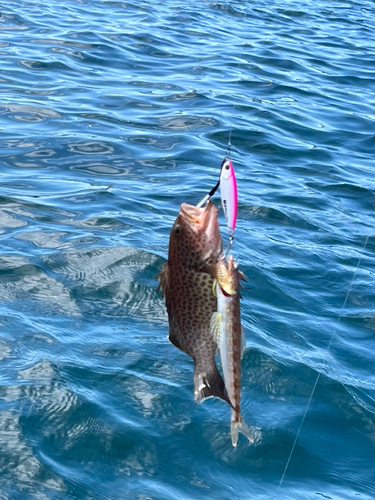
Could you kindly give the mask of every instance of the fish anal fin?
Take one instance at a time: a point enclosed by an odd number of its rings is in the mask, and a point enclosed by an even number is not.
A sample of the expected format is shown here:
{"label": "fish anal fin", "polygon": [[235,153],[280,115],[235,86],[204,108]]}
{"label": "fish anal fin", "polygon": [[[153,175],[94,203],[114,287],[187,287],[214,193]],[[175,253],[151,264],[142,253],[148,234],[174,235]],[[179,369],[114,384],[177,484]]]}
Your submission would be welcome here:
{"label": "fish anal fin", "polygon": [[212,397],[217,397],[222,399],[230,404],[227,392],[225,388],[224,382],[215,364],[214,364],[209,371],[207,370],[200,370],[196,365],[194,373],[194,395],[196,403],[200,403],[206,399]]}

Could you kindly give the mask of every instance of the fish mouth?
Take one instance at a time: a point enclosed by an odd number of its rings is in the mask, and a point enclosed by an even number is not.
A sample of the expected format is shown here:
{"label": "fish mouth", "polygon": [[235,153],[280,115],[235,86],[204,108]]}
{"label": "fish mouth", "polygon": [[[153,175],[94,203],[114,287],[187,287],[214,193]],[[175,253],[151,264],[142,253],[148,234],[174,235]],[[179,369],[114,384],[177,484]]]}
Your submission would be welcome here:
{"label": "fish mouth", "polygon": [[193,230],[197,232],[203,232],[207,233],[209,229],[214,227],[217,219],[217,211],[215,207],[210,200],[205,207],[201,208],[185,203],[184,202],[181,206],[180,214],[183,219],[189,226]]}

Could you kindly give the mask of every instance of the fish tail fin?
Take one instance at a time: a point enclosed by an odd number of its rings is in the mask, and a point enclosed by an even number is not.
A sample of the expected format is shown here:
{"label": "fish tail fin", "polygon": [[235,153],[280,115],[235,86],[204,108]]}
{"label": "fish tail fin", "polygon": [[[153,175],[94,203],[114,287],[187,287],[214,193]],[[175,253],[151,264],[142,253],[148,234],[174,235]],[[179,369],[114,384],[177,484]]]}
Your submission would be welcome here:
{"label": "fish tail fin", "polygon": [[208,370],[207,369],[201,370],[199,366],[195,366],[194,375],[194,394],[196,403],[200,403],[207,398],[212,397],[218,397],[230,404],[229,398],[225,386],[224,382],[215,364]]}
{"label": "fish tail fin", "polygon": [[231,424],[231,438],[233,447],[236,447],[238,442],[238,436],[240,432],[242,434],[249,440],[250,444],[254,444],[255,442],[260,440],[260,430],[254,427],[249,427],[240,414],[239,419],[232,419]]}

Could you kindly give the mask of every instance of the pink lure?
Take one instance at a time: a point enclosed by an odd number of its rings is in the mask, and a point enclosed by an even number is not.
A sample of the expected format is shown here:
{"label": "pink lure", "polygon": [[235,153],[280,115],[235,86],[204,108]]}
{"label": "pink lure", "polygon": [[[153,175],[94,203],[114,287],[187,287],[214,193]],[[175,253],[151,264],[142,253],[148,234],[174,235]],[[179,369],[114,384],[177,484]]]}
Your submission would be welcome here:
{"label": "pink lure", "polygon": [[226,158],[223,162],[220,175],[220,187],[222,204],[225,217],[227,222],[228,232],[231,237],[234,234],[237,216],[238,199],[237,196],[237,185],[233,166],[230,159]]}

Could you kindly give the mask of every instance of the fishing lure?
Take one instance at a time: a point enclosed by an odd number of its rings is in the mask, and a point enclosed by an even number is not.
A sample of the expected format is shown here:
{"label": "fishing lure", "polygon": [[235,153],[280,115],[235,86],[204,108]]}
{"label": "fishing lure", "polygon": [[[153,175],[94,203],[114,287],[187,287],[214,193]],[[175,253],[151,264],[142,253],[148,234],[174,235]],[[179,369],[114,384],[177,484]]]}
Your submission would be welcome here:
{"label": "fishing lure", "polygon": [[224,259],[228,254],[233,242],[236,223],[238,206],[237,187],[236,179],[233,165],[229,156],[227,155],[222,162],[219,179],[217,183],[211,191],[203,197],[203,198],[197,205],[197,207],[202,207],[213,195],[220,186],[222,206],[226,220],[229,237],[229,245],[224,255]]}
{"label": "fishing lure", "polygon": [[232,163],[229,157],[226,157],[222,163],[219,183],[220,183],[221,198],[223,209],[227,224],[228,233],[232,241],[234,235],[237,217],[238,203],[236,178]]}

